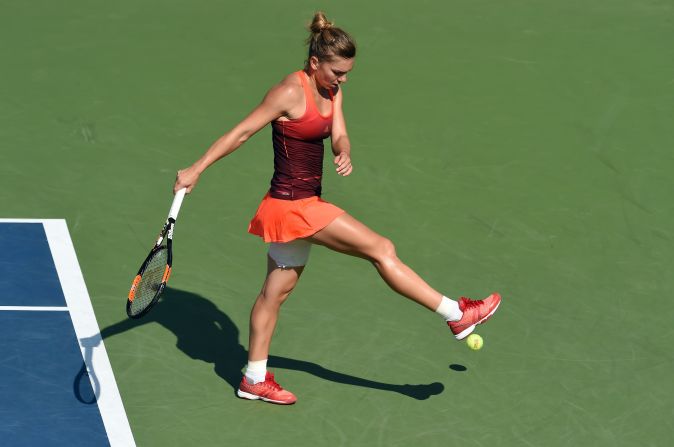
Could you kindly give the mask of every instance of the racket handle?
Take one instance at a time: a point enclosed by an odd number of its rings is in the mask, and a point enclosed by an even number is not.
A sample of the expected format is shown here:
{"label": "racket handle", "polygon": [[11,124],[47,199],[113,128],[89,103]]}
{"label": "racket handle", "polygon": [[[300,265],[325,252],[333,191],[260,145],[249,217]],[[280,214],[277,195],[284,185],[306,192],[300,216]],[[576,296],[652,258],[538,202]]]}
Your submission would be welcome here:
{"label": "racket handle", "polygon": [[175,193],[174,199],[171,206],[168,217],[176,220],[181,206],[186,192],[186,188],[182,188]]}

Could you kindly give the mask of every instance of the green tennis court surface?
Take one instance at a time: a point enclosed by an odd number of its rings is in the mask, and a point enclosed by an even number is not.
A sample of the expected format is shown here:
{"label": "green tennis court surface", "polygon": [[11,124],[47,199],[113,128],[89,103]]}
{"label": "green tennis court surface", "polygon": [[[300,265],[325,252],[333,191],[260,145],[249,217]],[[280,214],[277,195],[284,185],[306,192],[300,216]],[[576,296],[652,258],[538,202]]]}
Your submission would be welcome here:
{"label": "green tennis court surface", "polygon": [[[3,56],[0,89],[0,218],[66,218],[137,446],[234,445],[357,446],[464,445],[487,446],[667,446],[674,426],[672,291],[674,128],[674,6],[671,1],[581,1],[265,2],[260,3],[123,1],[109,3],[74,0],[66,3],[5,1],[0,16],[0,46]],[[304,63],[304,25],[317,8],[354,35],[359,45],[358,59],[345,87],[345,114],[353,148],[354,174],[344,179],[325,171],[324,196],[396,243],[399,256],[435,287],[449,295],[480,298],[497,289],[505,298],[495,317],[478,330],[486,344],[478,353],[455,341],[438,317],[392,294],[367,262],[316,249],[295,293],[284,306],[269,362],[280,383],[297,394],[299,403],[287,408],[239,400],[233,395],[246,357],[248,315],[265,273],[265,246],[245,231],[272,174],[270,131],[266,128],[233,155],[210,169],[184,203],[176,229],[171,289],[146,321],[126,321],[124,305],[130,282],[164,218],[176,169],[185,167],[260,101],[267,88]]]}

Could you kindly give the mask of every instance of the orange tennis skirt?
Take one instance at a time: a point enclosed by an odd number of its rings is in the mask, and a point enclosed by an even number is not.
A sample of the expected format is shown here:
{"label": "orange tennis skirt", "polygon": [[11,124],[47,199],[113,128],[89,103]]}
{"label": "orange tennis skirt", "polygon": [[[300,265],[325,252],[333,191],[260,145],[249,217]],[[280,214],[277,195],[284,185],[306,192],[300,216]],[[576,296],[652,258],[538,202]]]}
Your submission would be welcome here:
{"label": "orange tennis skirt", "polygon": [[267,193],[262,200],[255,215],[249,225],[248,232],[263,238],[265,242],[288,242],[293,240],[310,236],[324,228],[336,218],[345,212],[345,211],[317,196],[296,200],[275,199]]}

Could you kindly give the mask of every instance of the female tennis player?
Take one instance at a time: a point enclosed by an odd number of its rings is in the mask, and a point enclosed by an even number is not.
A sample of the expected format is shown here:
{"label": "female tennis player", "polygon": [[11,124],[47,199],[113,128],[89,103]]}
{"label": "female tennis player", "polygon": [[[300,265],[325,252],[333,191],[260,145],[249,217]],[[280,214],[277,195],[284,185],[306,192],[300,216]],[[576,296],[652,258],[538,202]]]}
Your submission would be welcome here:
{"label": "female tennis player", "polygon": [[261,103],[242,121],[219,139],[191,167],[178,171],[174,191],[184,187],[191,193],[203,171],[219,159],[231,153],[262,128],[271,122],[274,157],[274,172],[269,190],[251,221],[248,231],[269,243],[267,276],[251,311],[248,364],[237,393],[242,398],[289,405],[296,401],[295,395],[280,386],[266,367],[271,340],[282,304],[294,289],[307,262],[313,243],[370,261],[383,279],[393,290],[442,316],[457,339],[462,339],[472,332],[477,324],[483,323],[497,310],[501,297],[495,293],[483,300],[460,298],[458,302],[445,297],[430,286],[398,258],[393,244],[336,206],[321,199],[321,184],[324,149],[323,140],[330,137],[336,173],[342,177],[352,174],[351,147],[342,110],[343,92],[341,88],[354,64],[356,46],[350,35],[327,20],[323,13],[317,12],[310,26],[308,57],[304,69],[291,74],[269,90]]}

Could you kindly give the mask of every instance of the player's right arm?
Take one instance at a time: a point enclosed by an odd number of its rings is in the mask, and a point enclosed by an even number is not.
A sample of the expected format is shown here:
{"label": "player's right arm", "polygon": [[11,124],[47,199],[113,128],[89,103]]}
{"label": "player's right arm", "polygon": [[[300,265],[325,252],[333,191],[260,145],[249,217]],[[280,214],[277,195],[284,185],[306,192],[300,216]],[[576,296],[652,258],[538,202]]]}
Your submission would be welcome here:
{"label": "player's right arm", "polygon": [[282,116],[287,116],[289,110],[295,106],[302,99],[302,92],[293,84],[286,80],[271,88],[262,101],[252,112],[232,129],[215,141],[205,153],[192,166],[178,171],[174,188],[174,193],[182,188],[187,188],[187,193],[191,192],[203,171],[218,160],[233,152],[252,136],[272,121]]}

